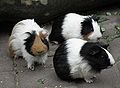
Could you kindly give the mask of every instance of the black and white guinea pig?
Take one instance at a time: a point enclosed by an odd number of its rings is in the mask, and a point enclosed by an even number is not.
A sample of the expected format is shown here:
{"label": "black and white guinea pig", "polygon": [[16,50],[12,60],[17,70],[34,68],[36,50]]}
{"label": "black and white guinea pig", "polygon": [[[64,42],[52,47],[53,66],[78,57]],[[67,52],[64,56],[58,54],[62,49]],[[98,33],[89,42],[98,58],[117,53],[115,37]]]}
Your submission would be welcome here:
{"label": "black and white guinea pig", "polygon": [[77,79],[82,78],[87,82],[90,83],[94,81],[90,78],[96,77],[94,76],[99,73],[104,69],[105,69],[114,65],[115,61],[113,57],[105,48],[107,48],[107,46],[102,44],[102,46],[100,43],[96,42],[87,42],[87,41],[75,38],[72,38],[67,40],[60,45],[56,51],[53,60],[54,68],[57,75],[60,79],[67,81],[72,81]]}
{"label": "black and white guinea pig", "polygon": [[101,38],[102,36],[102,32],[99,25],[98,24],[99,17],[93,16],[84,16],[74,13],[69,13],[64,16],[58,17],[59,18],[55,20],[52,26],[52,30],[49,36],[49,41],[54,42],[61,43],[66,40],[72,38],[77,38],[84,39],[88,41],[89,40],[95,41]]}
{"label": "black and white guinea pig", "polygon": [[36,62],[44,64],[47,59],[47,52],[49,48],[48,39],[47,31],[44,29],[39,27],[39,25],[32,19],[25,19],[27,20],[23,20],[17,23],[14,27],[12,31],[11,35],[9,39],[9,48],[10,56],[14,57],[15,58],[19,58],[17,57],[22,56],[27,62],[28,68],[32,70],[34,70],[34,62]]}

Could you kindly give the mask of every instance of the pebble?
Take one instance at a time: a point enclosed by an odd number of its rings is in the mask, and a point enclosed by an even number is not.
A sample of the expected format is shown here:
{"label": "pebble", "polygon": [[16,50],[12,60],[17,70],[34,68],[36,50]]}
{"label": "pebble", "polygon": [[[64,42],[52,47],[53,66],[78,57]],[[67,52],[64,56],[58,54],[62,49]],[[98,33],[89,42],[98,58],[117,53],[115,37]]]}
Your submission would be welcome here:
{"label": "pebble", "polygon": [[0,83],[2,84],[3,82],[1,79]]}

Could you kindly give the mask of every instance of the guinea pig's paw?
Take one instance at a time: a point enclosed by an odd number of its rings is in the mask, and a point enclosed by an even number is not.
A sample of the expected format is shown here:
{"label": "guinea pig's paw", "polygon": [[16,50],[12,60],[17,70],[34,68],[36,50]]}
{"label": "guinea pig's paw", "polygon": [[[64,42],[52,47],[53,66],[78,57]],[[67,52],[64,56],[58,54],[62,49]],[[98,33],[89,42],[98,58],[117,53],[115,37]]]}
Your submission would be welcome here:
{"label": "guinea pig's paw", "polygon": [[93,80],[91,79],[86,79],[84,80],[88,83],[93,83]]}
{"label": "guinea pig's paw", "polygon": [[16,55],[13,56],[14,59],[18,59],[20,57]]}
{"label": "guinea pig's paw", "polygon": [[45,65],[45,62],[40,62],[39,64],[43,66]]}
{"label": "guinea pig's paw", "polygon": [[32,66],[28,65],[28,69],[29,69],[33,71],[35,70],[35,69],[34,65],[30,65]]}
{"label": "guinea pig's paw", "polygon": [[28,68],[33,71],[36,69],[34,68],[36,67],[32,66]]}

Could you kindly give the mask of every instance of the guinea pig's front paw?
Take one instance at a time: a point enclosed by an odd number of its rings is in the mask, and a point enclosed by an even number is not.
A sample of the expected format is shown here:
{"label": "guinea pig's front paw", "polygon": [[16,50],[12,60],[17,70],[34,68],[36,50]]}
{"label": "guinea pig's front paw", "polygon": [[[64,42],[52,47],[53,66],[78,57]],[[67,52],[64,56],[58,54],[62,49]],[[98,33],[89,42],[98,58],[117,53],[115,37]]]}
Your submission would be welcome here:
{"label": "guinea pig's front paw", "polygon": [[13,56],[14,59],[18,59],[20,57],[16,55]]}
{"label": "guinea pig's front paw", "polygon": [[88,83],[93,83],[93,80],[91,79],[86,79],[84,80]]}
{"label": "guinea pig's front paw", "polygon": [[30,65],[32,66],[28,66],[28,69],[32,70],[33,72],[35,69],[34,65]]}

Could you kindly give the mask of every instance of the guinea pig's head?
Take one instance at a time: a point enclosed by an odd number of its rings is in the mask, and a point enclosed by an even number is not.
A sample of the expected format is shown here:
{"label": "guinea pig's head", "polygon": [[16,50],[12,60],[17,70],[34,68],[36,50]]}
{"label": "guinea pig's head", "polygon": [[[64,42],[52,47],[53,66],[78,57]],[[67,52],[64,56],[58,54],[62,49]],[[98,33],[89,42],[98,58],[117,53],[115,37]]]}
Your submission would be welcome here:
{"label": "guinea pig's head", "polygon": [[103,47],[101,45],[97,44],[87,43],[88,48],[87,46],[86,51],[86,55],[84,56],[85,58],[84,59],[88,61],[89,65],[91,66],[94,71],[99,72],[103,69],[105,69],[114,65],[115,63],[115,61],[112,55],[104,48],[103,49],[104,45]]}
{"label": "guinea pig's head", "polygon": [[30,35],[29,36],[27,39],[24,40],[26,41],[25,44],[26,47],[25,48],[29,54],[32,54],[34,56],[38,56],[43,54],[47,52],[49,48],[49,45],[47,39],[46,40],[47,36],[48,36],[46,31],[43,30],[38,33],[36,31],[32,31],[32,33],[28,33],[28,32],[26,33]]}
{"label": "guinea pig's head", "polygon": [[87,17],[89,18],[85,18],[83,22],[81,22],[82,26],[81,34],[83,35],[83,39],[87,40],[88,42],[88,40],[92,41],[96,41],[100,39],[102,36],[102,32],[100,27],[98,23],[99,18],[95,17],[97,18],[93,17]]}

